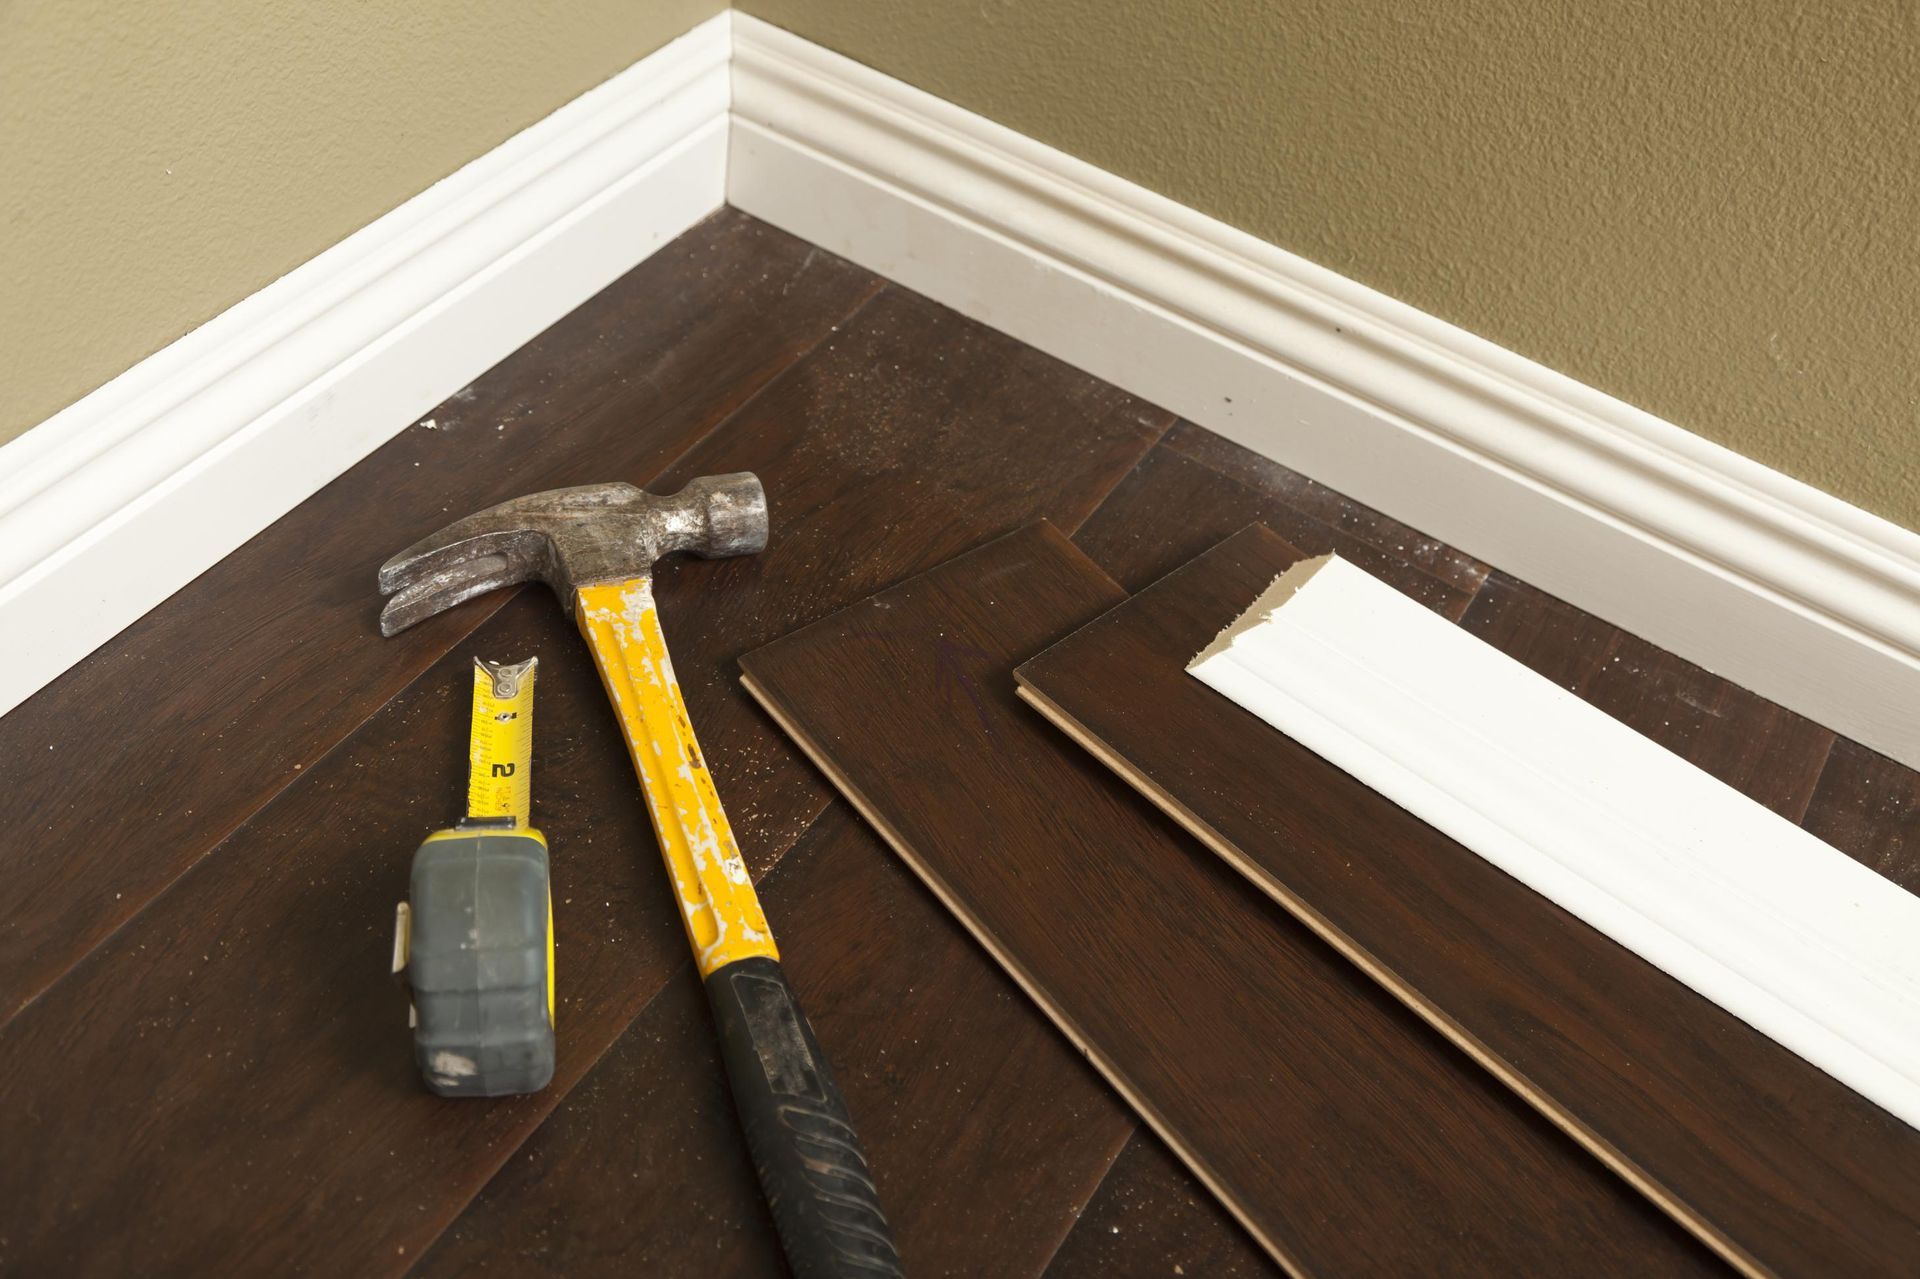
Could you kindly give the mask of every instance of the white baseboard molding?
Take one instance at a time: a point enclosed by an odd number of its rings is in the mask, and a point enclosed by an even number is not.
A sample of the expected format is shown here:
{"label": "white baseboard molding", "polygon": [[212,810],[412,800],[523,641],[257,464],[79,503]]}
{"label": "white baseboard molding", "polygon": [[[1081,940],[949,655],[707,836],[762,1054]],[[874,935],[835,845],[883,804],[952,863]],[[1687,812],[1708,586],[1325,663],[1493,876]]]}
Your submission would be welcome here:
{"label": "white baseboard molding", "polygon": [[1193,676],[1910,1125],[1920,1121],[1920,899],[1344,560],[1329,556],[1295,564],[1189,667]]}
{"label": "white baseboard molding", "polygon": [[1521,578],[1901,761],[1920,766],[1920,537],[1234,229],[764,23],[736,14],[729,203],[1040,348],[1428,532]]}
{"label": "white baseboard molding", "polygon": [[0,714],[14,706],[458,389],[724,202],[731,16],[723,13],[599,86],[0,449]]}

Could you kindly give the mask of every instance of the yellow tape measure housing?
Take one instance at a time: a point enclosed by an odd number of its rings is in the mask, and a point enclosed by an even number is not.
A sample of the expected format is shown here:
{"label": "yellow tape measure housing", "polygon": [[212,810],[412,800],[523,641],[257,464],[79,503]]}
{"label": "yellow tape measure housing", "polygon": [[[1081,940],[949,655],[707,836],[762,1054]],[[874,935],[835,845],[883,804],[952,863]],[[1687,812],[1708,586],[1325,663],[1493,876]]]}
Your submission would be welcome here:
{"label": "yellow tape measure housing", "polygon": [[492,663],[474,659],[469,765],[468,816],[483,818],[513,817],[521,828],[530,822],[532,705],[537,659],[515,664]]}
{"label": "yellow tape measure housing", "polygon": [[555,1064],[555,964],[549,856],[544,837],[530,825],[533,660],[513,665],[475,660],[472,681],[467,815],[458,827],[429,834],[414,856],[409,899],[396,914],[395,970],[404,974],[412,996],[415,1057],[429,1088],[443,1096],[498,1096],[533,1092],[550,1082]]}

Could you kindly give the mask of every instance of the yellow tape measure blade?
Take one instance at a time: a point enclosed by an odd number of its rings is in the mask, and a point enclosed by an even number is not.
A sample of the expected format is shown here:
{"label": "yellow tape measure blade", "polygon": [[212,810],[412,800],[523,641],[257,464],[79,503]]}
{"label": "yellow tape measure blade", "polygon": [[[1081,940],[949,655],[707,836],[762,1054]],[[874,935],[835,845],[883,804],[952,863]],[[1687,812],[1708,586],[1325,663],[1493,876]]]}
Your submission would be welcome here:
{"label": "yellow tape measure blade", "polygon": [[515,664],[485,662],[476,658],[474,664],[471,717],[468,817],[491,818],[512,816],[522,828],[529,825],[533,691],[538,658]]}

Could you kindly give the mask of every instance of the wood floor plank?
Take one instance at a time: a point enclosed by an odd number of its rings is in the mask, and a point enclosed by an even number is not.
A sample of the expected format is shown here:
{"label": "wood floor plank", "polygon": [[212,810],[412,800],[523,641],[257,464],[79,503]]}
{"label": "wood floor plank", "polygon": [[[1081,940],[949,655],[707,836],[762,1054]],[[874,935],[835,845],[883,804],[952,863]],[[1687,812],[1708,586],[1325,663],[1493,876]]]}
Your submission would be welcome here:
{"label": "wood floor plank", "polygon": [[[1134,1119],[1083,1061],[867,828],[836,803],[763,882],[763,898],[778,927],[784,962],[842,1084],[907,1268],[915,1275],[1032,1275],[1040,1270],[1134,1128]],[[738,1131],[703,995],[689,963],[415,1268],[417,1277],[494,1272],[519,1275],[770,1274],[780,1271],[778,1244]]]}
{"label": "wood floor plank", "polygon": [[[644,483],[840,322],[879,286],[875,277],[742,215],[727,211],[695,228],[588,302],[187,586],[0,721],[0,758],[11,760],[17,835],[0,853],[0,1025],[504,602],[490,597],[383,644],[378,637],[374,571],[387,556],[455,515],[540,487],[613,479]],[[139,767],[123,767],[121,746],[138,743]]]}
{"label": "wood floor plank", "polygon": [[1848,739],[1837,739],[1802,822],[1810,832],[1912,892],[1920,892],[1920,773]]}
{"label": "wood floor plank", "polygon": [[[684,944],[622,744],[584,649],[548,593],[528,591],[500,607],[479,599],[443,618],[442,646],[484,617],[468,639],[289,785],[0,1032],[0,1077],[25,1104],[0,1107],[0,1149],[37,1151],[34,1160],[0,1161],[0,1233],[28,1273],[262,1269],[377,1274],[417,1257],[684,960]],[[662,571],[657,585],[670,646],[716,780],[755,873],[769,868],[826,804],[825,790],[727,677],[735,653],[1010,524],[1044,514],[1077,523],[1155,440],[1166,418],[1116,391],[912,295],[889,294],[734,414],[675,469],[681,475],[756,468],[770,491],[774,529],[768,550],[747,560],[694,562]],[[542,657],[535,807],[555,847],[561,1063],[554,1085],[536,1097],[474,1106],[434,1099],[419,1087],[386,964],[392,903],[403,895],[412,847],[456,813],[470,656]],[[599,468],[622,455],[618,421],[568,445],[566,466]],[[289,682],[369,660],[357,650],[274,671]],[[216,782],[193,773],[173,802],[196,810]],[[377,613],[369,562],[354,589],[367,626]],[[123,836],[109,812],[99,830],[152,847],[153,823]],[[406,640],[363,642],[404,668]],[[423,531],[393,535],[380,554]]]}
{"label": "wood floor plank", "polygon": [[1270,1279],[1284,1273],[1156,1137],[1144,1130],[1129,1141],[1080,1219],[1045,1271],[1049,1279],[1113,1279],[1118,1276],[1192,1276],[1196,1279]]}
{"label": "wood floor plank", "polygon": [[1126,477],[1073,539],[1106,572],[1130,590],[1146,586],[1250,523],[1264,522],[1307,555],[1338,552],[1450,619],[1459,619],[1471,601],[1474,590],[1442,580],[1400,553],[1381,549],[1356,534],[1328,524],[1288,503],[1294,494],[1284,486],[1253,487],[1192,460],[1162,442]]}
{"label": "wood floor plank", "polygon": [[879,831],[1274,1254],[1308,1274],[1712,1272],[1710,1257],[1511,1096],[1085,756],[1072,750],[1014,698],[1009,674],[1017,661],[1122,600],[1121,592],[1055,530],[1040,525],[1006,537],[743,658],[747,682]]}
{"label": "wood floor plank", "polygon": [[[1373,547],[1413,565],[1470,596],[1489,574],[1489,567],[1471,556],[1284,466],[1190,422],[1179,421],[1162,441],[1165,447]],[[1308,554],[1320,554],[1293,538],[1283,525],[1267,519],[1268,525]]]}
{"label": "wood floor plank", "polygon": [[[1899,1273],[1910,1266],[1920,1221],[1920,1135],[1685,987],[1187,676],[1184,664],[1298,555],[1280,539],[1257,527],[1236,536],[1020,669],[1025,692],[1257,882],[1692,1227],[1754,1272],[1814,1275]],[[1774,779],[1736,739],[1768,727],[1740,713],[1693,721],[1684,751],[1718,763],[1762,792],[1777,780],[1786,795],[1803,793],[1806,763],[1791,759]],[[1498,597],[1481,625],[1550,667],[1541,625],[1495,626]],[[1613,651],[1602,646],[1568,682],[1599,692]]]}

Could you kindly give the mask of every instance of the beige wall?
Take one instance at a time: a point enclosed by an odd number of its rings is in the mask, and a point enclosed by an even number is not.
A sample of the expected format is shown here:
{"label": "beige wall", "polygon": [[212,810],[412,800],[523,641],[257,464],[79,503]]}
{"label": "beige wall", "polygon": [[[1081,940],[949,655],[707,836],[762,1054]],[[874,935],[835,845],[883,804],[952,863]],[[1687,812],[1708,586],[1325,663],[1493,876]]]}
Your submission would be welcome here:
{"label": "beige wall", "polygon": [[725,0],[572,0],[567,4],[498,0],[316,0],[164,0],[0,0],[0,441],[12,437],[720,9]]}
{"label": "beige wall", "polygon": [[1820,5],[1791,0],[1472,0],[1436,4],[1349,0],[741,0],[739,7],[1216,216],[1879,513],[1920,528],[1920,12],[1910,0]]}

